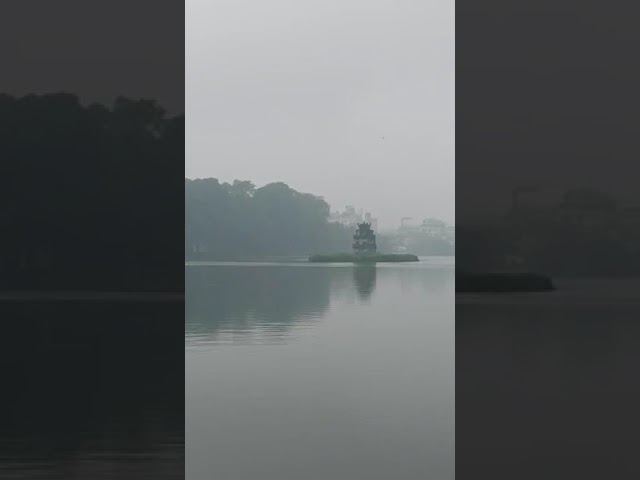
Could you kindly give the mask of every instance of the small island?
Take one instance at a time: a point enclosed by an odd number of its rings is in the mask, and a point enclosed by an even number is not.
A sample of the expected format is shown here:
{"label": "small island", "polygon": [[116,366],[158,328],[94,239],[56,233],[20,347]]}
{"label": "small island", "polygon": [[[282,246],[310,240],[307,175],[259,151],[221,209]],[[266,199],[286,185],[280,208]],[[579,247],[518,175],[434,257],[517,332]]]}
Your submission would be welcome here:
{"label": "small island", "polygon": [[364,223],[358,224],[358,228],[353,237],[353,253],[342,253],[313,255],[309,259],[310,262],[321,263],[341,263],[350,262],[354,263],[403,262],[416,262],[420,260],[416,255],[408,254],[383,254],[377,252],[376,239],[370,223]]}

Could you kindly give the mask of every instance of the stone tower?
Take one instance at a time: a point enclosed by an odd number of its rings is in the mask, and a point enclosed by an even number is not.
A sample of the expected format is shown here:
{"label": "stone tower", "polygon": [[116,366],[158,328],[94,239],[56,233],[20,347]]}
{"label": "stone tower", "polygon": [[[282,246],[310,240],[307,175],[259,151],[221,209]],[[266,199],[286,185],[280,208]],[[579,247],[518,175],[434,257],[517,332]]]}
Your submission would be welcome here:
{"label": "stone tower", "polygon": [[371,223],[365,223],[358,223],[358,228],[353,237],[354,242],[353,247],[354,253],[359,255],[364,254],[375,254],[377,250],[376,243],[376,237],[371,227]]}

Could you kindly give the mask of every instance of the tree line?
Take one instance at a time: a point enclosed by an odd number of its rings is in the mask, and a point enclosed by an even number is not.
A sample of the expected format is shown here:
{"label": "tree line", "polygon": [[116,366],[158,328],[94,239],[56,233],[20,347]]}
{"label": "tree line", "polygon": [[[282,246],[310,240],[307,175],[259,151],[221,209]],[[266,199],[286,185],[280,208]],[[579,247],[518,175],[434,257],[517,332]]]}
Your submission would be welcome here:
{"label": "tree line", "polygon": [[0,222],[3,232],[0,238],[0,288],[72,288],[182,290],[184,281],[182,254],[184,179],[184,115],[170,116],[153,100],[135,100],[119,97],[109,106],[99,104],[83,105],[78,97],[70,93],[19,96],[0,95],[0,153],[2,157],[3,173],[0,177]]}
{"label": "tree line", "polygon": [[531,207],[519,206],[510,209],[503,217],[492,224],[469,225],[458,227],[457,234],[456,263],[462,269],[473,271],[510,269],[539,272],[559,276],[637,276],[640,271],[640,209],[620,204],[615,197],[605,192],[583,187],[566,191],[557,205],[546,207]]}
{"label": "tree line", "polygon": [[353,231],[338,224],[329,222],[330,207],[322,197],[299,192],[282,182],[271,183],[258,188],[249,180],[236,180],[231,183],[222,182],[214,178],[200,179],[185,179],[185,256],[186,260],[207,259],[220,259],[299,255],[304,256],[319,252],[350,251]]}

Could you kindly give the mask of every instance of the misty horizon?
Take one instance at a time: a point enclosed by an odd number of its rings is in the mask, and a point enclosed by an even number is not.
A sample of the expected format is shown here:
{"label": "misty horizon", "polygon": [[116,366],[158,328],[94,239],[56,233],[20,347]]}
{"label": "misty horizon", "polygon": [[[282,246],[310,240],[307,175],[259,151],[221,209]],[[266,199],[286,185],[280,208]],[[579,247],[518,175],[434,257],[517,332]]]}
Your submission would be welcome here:
{"label": "misty horizon", "polygon": [[383,229],[399,225],[402,217],[426,218],[435,217],[454,224],[455,214],[455,85],[454,4],[450,2],[379,1],[308,2],[304,5],[288,0],[279,0],[265,4],[223,1],[213,6],[201,0],[189,0],[186,4],[186,95],[187,125],[185,172],[187,178],[217,178],[225,182],[246,178],[259,186],[280,181],[299,191],[321,196],[337,211],[350,204],[371,212]]}
{"label": "misty horizon", "polygon": [[[213,179],[218,180],[221,184],[226,183],[231,184],[235,181],[249,181],[254,184],[256,188],[263,187],[270,184],[279,183],[283,183],[300,193],[314,195],[324,200],[330,207],[331,213],[340,213],[345,211],[346,207],[354,207],[357,213],[361,211],[363,216],[369,212],[373,218],[377,220],[379,231],[394,230],[401,226],[402,218],[393,219],[389,222],[381,221],[380,217],[371,209],[365,204],[354,201],[340,205],[332,201],[320,192],[309,192],[296,188],[296,185],[292,185],[287,182],[279,180],[270,181],[262,184],[255,184],[251,179],[237,178],[222,179],[215,176],[208,177],[192,177],[194,178],[184,177],[188,180],[196,180]],[[429,218],[436,218],[443,221],[448,225],[455,226],[455,221],[426,214],[421,215],[417,215],[405,217],[407,225],[417,225]]]}

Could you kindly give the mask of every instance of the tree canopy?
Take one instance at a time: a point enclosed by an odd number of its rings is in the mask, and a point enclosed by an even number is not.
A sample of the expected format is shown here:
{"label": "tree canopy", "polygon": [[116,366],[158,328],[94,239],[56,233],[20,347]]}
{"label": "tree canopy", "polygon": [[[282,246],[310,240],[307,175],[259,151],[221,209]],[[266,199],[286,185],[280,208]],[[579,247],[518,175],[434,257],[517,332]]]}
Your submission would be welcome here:
{"label": "tree canopy", "polygon": [[185,255],[186,259],[210,258],[239,258],[296,255],[307,255],[318,252],[337,251],[350,251],[352,231],[328,221],[330,206],[320,197],[311,194],[298,192],[282,182],[270,183],[257,189],[252,182],[236,180],[231,183],[222,183],[213,177],[204,179],[185,180],[185,204],[186,220]]}
{"label": "tree canopy", "polygon": [[84,106],[76,95],[62,93],[16,97],[0,94],[0,148],[4,172],[0,179],[0,218],[3,234],[0,238],[0,286],[6,288],[54,288],[182,289],[184,275],[181,250],[183,223],[184,116],[168,117],[163,109],[152,100],[133,100],[120,97],[109,107],[98,104]]}

